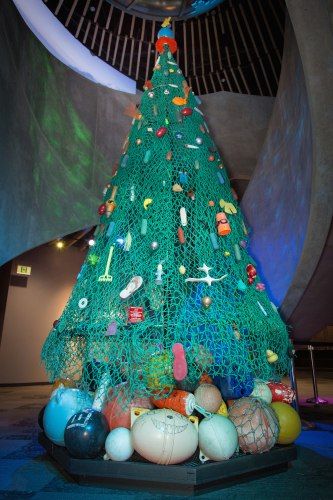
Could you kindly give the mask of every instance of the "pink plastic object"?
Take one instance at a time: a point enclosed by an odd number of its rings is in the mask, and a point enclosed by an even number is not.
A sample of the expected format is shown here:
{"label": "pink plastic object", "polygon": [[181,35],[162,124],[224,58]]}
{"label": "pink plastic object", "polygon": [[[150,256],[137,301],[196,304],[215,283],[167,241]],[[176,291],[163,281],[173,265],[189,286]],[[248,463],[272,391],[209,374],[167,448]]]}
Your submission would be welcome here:
{"label": "pink plastic object", "polygon": [[175,343],[172,348],[172,352],[174,356],[173,368],[173,372],[175,380],[180,381],[184,379],[187,375],[188,372],[186,359],[185,356],[185,352],[182,344],[180,343]]}

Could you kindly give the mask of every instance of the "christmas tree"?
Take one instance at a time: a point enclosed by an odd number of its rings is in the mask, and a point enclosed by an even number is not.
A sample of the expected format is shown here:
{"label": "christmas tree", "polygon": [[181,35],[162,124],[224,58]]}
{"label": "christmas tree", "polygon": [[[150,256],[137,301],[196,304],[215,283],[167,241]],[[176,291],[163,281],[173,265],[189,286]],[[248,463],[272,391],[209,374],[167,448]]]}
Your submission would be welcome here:
{"label": "christmas tree", "polygon": [[248,233],[230,185],[222,159],[214,144],[198,98],[192,93],[172,55],[178,48],[172,32],[168,26],[163,26],[155,47],[159,53],[151,81],[147,81],[140,106],[132,110],[132,127],[124,143],[117,171],[104,190],[104,200],[99,208],[100,224],[97,228],[95,245],[90,248],[64,312],[50,333],[43,347],[42,358],[52,381],[59,377],[75,379],[81,388],[91,390],[99,386],[102,380],[115,391],[125,385],[128,398],[168,394],[175,386],[193,390],[204,373],[218,385],[228,387],[238,397],[249,394],[253,387],[253,379],[278,380],[288,369],[289,340],[287,330],[256,272],[256,265],[247,252]]}

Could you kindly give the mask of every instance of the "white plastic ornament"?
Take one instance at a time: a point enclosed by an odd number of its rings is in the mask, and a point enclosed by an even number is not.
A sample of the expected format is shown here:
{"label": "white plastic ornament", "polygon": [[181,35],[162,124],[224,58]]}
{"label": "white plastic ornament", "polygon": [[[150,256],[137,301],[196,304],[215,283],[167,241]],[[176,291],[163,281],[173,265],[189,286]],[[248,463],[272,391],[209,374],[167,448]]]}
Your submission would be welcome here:
{"label": "white plastic ornament", "polygon": [[202,463],[208,460],[220,461],[229,459],[235,452],[238,446],[238,434],[233,422],[226,417],[221,415],[214,414],[212,416],[204,418],[199,425],[199,441],[200,453],[199,458]]}
{"label": "white plastic ornament", "polygon": [[172,410],[166,409],[159,409],[146,412],[138,417],[135,421],[132,428],[132,441],[134,449],[143,457],[151,462],[164,465],[180,463],[188,459],[196,450],[198,443],[198,433],[194,424],[189,419],[178,413]]}
{"label": "white plastic ornament", "polygon": [[118,427],[111,431],[108,435],[105,442],[105,446],[106,454],[104,457],[105,460],[110,459],[114,461],[125,461],[129,459],[132,455],[134,451],[133,444],[132,446],[131,431],[124,427]]}

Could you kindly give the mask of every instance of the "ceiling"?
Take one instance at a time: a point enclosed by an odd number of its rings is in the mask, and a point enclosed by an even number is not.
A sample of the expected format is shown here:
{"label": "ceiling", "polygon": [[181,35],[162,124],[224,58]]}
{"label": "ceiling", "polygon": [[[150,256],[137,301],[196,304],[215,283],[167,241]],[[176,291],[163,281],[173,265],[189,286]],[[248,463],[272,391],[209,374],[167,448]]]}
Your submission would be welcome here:
{"label": "ceiling", "polygon": [[134,15],[150,19],[156,19],[161,20],[166,17],[170,16],[178,20],[181,19],[185,19],[199,15],[211,9],[223,1],[224,0],[107,0],[109,3]]}
{"label": "ceiling", "polygon": [[[265,96],[275,96],[277,91],[283,48],[285,9],[284,0],[225,0],[208,12],[187,20],[171,21],[179,49],[176,54],[177,61],[193,91],[199,95],[222,91]],[[155,43],[161,22],[140,17],[138,7],[147,9],[148,1],[131,2],[127,1],[117,2],[106,0],[43,0],[45,4],[68,30],[95,55],[137,82],[137,86],[140,90],[151,74],[156,58]],[[117,7],[120,3],[127,6],[126,11]],[[191,2],[178,2],[184,4],[191,6]],[[214,5],[218,2],[210,1],[210,5]]]}

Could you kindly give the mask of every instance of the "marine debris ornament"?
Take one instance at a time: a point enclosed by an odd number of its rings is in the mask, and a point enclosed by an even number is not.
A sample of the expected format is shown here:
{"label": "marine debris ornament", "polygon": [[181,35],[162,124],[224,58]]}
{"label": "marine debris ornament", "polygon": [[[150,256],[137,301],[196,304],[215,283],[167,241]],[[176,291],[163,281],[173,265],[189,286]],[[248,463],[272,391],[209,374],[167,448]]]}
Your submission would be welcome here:
{"label": "marine debris ornament", "polygon": [[221,281],[226,278],[229,274],[226,274],[219,278],[213,278],[210,276],[209,271],[213,269],[209,267],[205,264],[203,264],[203,266],[198,268],[198,270],[203,272],[207,275],[206,276],[201,278],[187,278],[186,277],[185,282],[202,282],[207,283],[209,287],[210,285],[211,287],[212,283]]}

